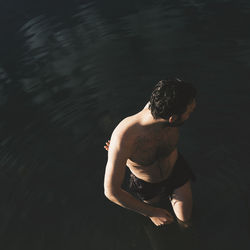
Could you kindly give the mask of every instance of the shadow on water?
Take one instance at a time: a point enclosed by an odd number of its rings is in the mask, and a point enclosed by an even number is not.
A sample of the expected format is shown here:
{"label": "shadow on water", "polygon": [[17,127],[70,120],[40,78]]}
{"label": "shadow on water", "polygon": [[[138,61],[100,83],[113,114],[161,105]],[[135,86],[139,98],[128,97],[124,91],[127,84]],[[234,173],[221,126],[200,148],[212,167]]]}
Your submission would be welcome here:
{"label": "shadow on water", "polygon": [[138,1],[119,3],[111,1],[105,6],[102,1],[88,2],[84,5],[78,4],[72,14],[65,19],[51,10],[50,14],[40,13],[29,18],[25,16],[25,23],[14,31],[18,39],[10,43],[8,50],[18,50],[18,56],[10,52],[13,58],[1,59],[0,72],[0,173],[1,213],[0,233],[2,249],[75,249],[120,249],[170,249],[170,244],[177,248],[177,243],[181,243],[177,229],[173,225],[171,233],[155,227],[149,219],[114,205],[105,198],[103,192],[103,178],[107,155],[103,148],[104,143],[110,136],[117,123],[126,116],[136,113],[146,104],[153,86],[158,80],[171,76],[178,76],[194,82],[199,91],[197,113],[183,126],[180,146],[198,177],[198,181],[193,187],[195,204],[194,211],[194,222],[204,249],[234,249],[249,246],[249,170],[246,149],[250,147],[245,133],[250,130],[247,115],[249,103],[249,44],[250,34],[248,29],[250,6],[247,1],[225,1],[185,0],[173,2],[147,0],[143,4]]}

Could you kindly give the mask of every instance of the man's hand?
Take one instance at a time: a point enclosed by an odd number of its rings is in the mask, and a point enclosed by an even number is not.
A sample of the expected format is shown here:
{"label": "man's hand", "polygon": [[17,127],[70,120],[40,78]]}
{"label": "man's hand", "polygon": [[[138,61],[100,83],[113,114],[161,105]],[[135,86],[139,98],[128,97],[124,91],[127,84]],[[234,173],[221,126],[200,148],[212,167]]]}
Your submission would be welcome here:
{"label": "man's hand", "polygon": [[107,143],[106,141],[106,146],[103,147],[108,151],[109,149],[110,141],[109,139]]}
{"label": "man's hand", "polygon": [[160,208],[155,208],[153,214],[154,215],[149,217],[153,223],[157,226],[162,226],[166,224],[170,224],[174,221],[173,217],[170,212],[169,213],[166,209]]}

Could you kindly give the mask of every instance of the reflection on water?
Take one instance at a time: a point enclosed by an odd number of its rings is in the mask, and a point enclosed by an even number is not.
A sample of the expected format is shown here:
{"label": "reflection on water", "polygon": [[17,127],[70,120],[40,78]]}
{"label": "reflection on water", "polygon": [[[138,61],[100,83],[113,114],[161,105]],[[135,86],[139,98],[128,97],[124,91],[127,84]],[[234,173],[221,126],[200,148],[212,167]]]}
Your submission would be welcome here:
{"label": "reflection on water", "polygon": [[[4,61],[0,67],[0,96],[1,122],[0,179],[2,203],[0,232],[5,249],[81,249],[87,245],[89,249],[116,249],[151,248],[149,241],[139,223],[140,218],[132,212],[113,206],[103,195],[103,177],[106,158],[106,154],[103,150],[104,141],[109,138],[114,127],[124,117],[138,112],[147,103],[152,86],[159,80],[171,76],[178,76],[194,82],[199,91],[199,106],[196,113],[183,129],[182,140],[180,144],[201,180],[194,189],[198,205],[200,200],[213,202],[208,186],[225,198],[217,207],[213,207],[213,213],[202,206],[197,205],[198,209],[196,220],[201,232],[211,234],[214,224],[224,232],[217,238],[211,235],[222,250],[234,245],[228,238],[232,235],[247,244],[247,231],[248,221],[243,218],[240,225],[235,218],[233,229],[227,230],[227,216],[232,216],[231,210],[224,214],[220,214],[218,207],[222,210],[232,202],[235,209],[241,210],[247,217],[247,183],[246,176],[249,170],[243,167],[246,159],[243,152],[249,145],[245,135],[250,122],[239,114],[239,110],[246,114],[249,103],[248,93],[249,89],[250,35],[247,25],[250,20],[250,4],[246,1],[227,1],[184,0],[175,2],[165,1],[125,2],[122,7],[113,1],[113,5],[103,5],[100,1],[79,5],[74,14],[66,20],[59,16],[49,17],[44,14],[30,18],[16,33],[19,37],[20,57],[11,59],[19,64],[16,70],[9,68]],[[212,223],[203,219],[212,214],[226,221],[220,224]],[[217,170],[218,157],[225,154],[228,164],[222,163]],[[208,174],[203,162],[204,158],[211,163]],[[198,189],[207,182],[205,194]],[[234,191],[235,199],[224,194]],[[233,133],[240,123],[242,130]],[[242,197],[242,203],[236,203],[237,197]],[[240,235],[235,233],[237,227],[241,228]],[[214,152],[212,157],[207,157],[207,152]],[[217,173],[215,178],[210,177],[209,173]],[[118,219],[114,222],[110,222],[113,217]],[[208,249],[212,246],[206,242]]]}

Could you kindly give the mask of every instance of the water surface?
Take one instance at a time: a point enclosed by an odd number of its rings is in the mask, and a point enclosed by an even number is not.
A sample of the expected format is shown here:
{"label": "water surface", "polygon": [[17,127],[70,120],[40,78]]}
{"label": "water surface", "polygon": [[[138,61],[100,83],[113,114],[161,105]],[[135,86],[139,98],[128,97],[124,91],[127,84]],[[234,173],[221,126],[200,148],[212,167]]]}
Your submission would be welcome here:
{"label": "water surface", "polygon": [[0,232],[2,249],[139,249],[154,249],[140,224],[141,216],[119,207],[108,201],[103,194],[103,179],[107,155],[103,147],[115,127],[124,117],[134,114],[144,107],[155,83],[162,79],[177,76],[193,83],[198,89],[197,110],[181,129],[180,149],[198,176],[198,182],[193,186],[195,202],[194,220],[204,243],[204,249],[245,249],[249,244],[249,160],[247,156],[249,145],[249,120],[248,116],[249,98],[250,34],[248,26],[250,19],[250,5],[248,1],[205,0],[159,1],[118,1],[62,1],[34,3],[27,1],[23,5],[15,1],[9,2],[1,8],[1,28],[4,33],[1,37],[0,80],[0,110],[1,114],[0,129],[1,144],[0,153],[1,217]]}

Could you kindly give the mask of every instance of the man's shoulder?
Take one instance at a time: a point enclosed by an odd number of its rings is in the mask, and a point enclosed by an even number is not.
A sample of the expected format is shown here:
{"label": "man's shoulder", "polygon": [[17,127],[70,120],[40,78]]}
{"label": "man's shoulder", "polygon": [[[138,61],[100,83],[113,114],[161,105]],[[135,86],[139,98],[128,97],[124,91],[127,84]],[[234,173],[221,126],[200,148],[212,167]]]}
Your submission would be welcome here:
{"label": "man's shoulder", "polygon": [[121,140],[129,141],[133,140],[134,136],[136,135],[136,131],[138,128],[138,123],[134,116],[130,116],[125,118],[121,121],[119,123],[114,130],[112,134],[114,136],[120,139]]}

